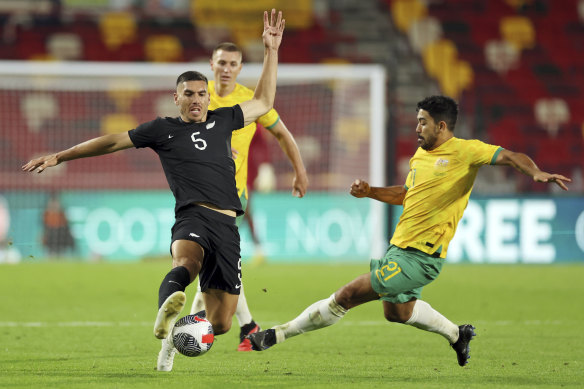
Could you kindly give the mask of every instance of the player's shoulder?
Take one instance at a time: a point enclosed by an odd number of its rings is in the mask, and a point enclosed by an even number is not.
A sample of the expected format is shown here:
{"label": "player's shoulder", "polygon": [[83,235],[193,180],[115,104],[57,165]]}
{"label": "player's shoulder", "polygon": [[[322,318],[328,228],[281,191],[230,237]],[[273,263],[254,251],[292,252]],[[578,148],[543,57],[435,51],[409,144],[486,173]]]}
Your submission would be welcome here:
{"label": "player's shoulder", "polygon": [[150,129],[157,129],[166,127],[170,125],[178,125],[182,124],[178,117],[156,117],[156,118],[150,121],[142,123],[139,127]]}
{"label": "player's shoulder", "polygon": [[235,107],[236,106],[225,106],[221,107],[218,107],[212,110],[208,110],[207,116],[208,118],[214,116],[225,116],[231,114],[231,113]]}
{"label": "player's shoulder", "polygon": [[467,139],[457,138],[453,138],[457,144],[468,145],[480,145],[485,143],[481,140],[477,139]]}
{"label": "player's shoulder", "polygon": [[232,118],[239,113],[242,112],[239,104],[235,104],[237,105],[231,106],[219,107],[215,109],[208,111],[207,116],[207,122],[215,118],[227,118],[231,119]]}

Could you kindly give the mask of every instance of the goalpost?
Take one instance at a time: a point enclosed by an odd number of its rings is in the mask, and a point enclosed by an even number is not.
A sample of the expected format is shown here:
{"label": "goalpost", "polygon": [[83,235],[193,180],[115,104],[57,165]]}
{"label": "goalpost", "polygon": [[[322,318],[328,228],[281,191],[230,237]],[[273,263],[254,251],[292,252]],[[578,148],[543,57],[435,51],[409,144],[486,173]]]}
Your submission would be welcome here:
{"label": "goalpost", "polygon": [[[172,98],[176,77],[186,70],[196,70],[213,79],[208,63],[179,63],[175,64],[0,61],[0,125],[4,146],[0,158],[0,190],[8,204],[11,221],[2,238],[18,241],[27,228],[20,219],[19,211],[35,209],[40,216],[49,197],[58,192],[67,204],[67,216],[74,219],[72,233],[77,239],[83,234],[93,236],[101,243],[93,247],[86,242],[82,253],[124,259],[123,243],[111,244],[111,250],[98,248],[108,246],[106,236],[118,235],[119,240],[126,239],[134,249],[126,258],[154,254],[164,246],[164,241],[149,251],[139,249],[141,242],[155,238],[147,230],[154,222],[160,235],[173,219],[166,211],[147,217],[138,212],[128,220],[114,212],[104,212],[134,232],[124,233],[121,227],[98,225],[92,231],[82,219],[94,217],[90,210],[82,210],[75,195],[98,202],[105,196],[112,194],[169,190],[155,153],[133,150],[64,164],[37,176],[20,172],[19,167],[32,157],[56,151],[106,133],[126,131],[157,116],[177,116],[177,110]],[[385,186],[386,74],[382,65],[296,65],[280,64],[278,68],[278,90],[274,107],[296,139],[308,171],[310,183],[308,196],[297,202],[289,195],[293,172],[286,157],[273,137],[267,136],[269,161],[275,172],[278,207],[282,212],[290,207],[323,207],[319,226],[311,226],[312,211],[299,211],[287,220],[291,227],[281,233],[289,238],[278,247],[311,256],[381,257],[387,245],[388,236],[385,205],[379,202],[362,200],[356,210],[368,213],[364,219],[350,216],[354,202],[347,189],[355,178],[367,179],[374,186]],[[262,64],[245,64],[237,81],[251,88],[255,87]],[[20,247],[23,254],[30,252],[42,255],[38,236],[42,234],[40,225],[34,239]],[[288,236],[304,226],[312,235],[299,237],[303,242],[293,242]],[[271,232],[271,210],[266,210],[259,224]],[[352,234],[352,243],[343,243]],[[370,237],[363,236],[364,228]]]}

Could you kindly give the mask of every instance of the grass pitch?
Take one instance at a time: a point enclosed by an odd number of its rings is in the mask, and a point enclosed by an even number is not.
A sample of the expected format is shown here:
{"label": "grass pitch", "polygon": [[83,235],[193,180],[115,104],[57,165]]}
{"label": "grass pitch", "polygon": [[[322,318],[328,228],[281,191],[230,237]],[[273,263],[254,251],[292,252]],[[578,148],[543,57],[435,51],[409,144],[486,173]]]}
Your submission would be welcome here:
{"label": "grass pitch", "polygon": [[[231,332],[217,338],[210,352],[199,358],[176,357],[173,372],[163,373],[154,371],[160,343],[152,335],[159,283],[170,267],[170,261],[126,264],[45,263],[0,266],[0,388],[53,387],[114,388],[171,387],[222,388],[233,387],[265,388],[298,387],[325,388],[334,386],[416,388],[582,387],[584,380],[584,266],[536,266],[446,265],[437,280],[424,289],[423,298],[455,323],[473,323],[478,335],[471,344],[471,359],[467,368],[458,367],[454,353],[442,337],[407,326],[384,321],[380,302],[373,302],[350,311],[342,321],[331,327],[299,336],[264,352],[236,353],[239,329],[235,320]],[[256,320],[265,328],[291,319],[316,300],[326,298],[339,287],[368,270],[368,264],[358,265],[266,265],[256,268],[244,267],[244,282],[249,305]],[[190,306],[195,287],[187,288]]]}

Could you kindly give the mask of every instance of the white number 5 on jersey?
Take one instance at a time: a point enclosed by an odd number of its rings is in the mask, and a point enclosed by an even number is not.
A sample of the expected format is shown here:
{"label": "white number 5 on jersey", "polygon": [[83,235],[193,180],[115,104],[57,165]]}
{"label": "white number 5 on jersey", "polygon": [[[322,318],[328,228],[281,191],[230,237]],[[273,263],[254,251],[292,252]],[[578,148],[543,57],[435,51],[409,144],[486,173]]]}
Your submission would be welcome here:
{"label": "white number 5 on jersey", "polygon": [[195,136],[200,134],[200,132],[196,132],[192,134],[191,138],[194,143],[195,147],[200,150],[202,150],[206,149],[207,145],[206,141],[204,139],[198,138]]}

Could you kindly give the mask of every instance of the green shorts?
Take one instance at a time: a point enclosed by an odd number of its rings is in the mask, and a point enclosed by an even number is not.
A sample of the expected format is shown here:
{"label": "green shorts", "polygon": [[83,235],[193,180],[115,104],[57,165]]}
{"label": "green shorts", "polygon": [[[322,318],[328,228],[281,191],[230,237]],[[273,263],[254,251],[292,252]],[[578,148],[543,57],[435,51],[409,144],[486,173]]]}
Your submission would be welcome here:
{"label": "green shorts", "polygon": [[423,287],[435,279],[440,273],[444,260],[412,248],[403,249],[391,244],[383,259],[372,259],[370,263],[371,275],[371,282],[373,290],[378,293],[381,299],[393,303],[405,303],[415,298],[420,299]]}
{"label": "green shorts", "polygon": [[[240,201],[242,206],[243,211],[246,212],[247,208],[248,200],[245,195],[246,194],[246,190],[244,190],[241,195],[240,197]],[[244,217],[244,215],[239,215],[241,216],[236,217],[236,225],[239,227],[243,221]]]}

